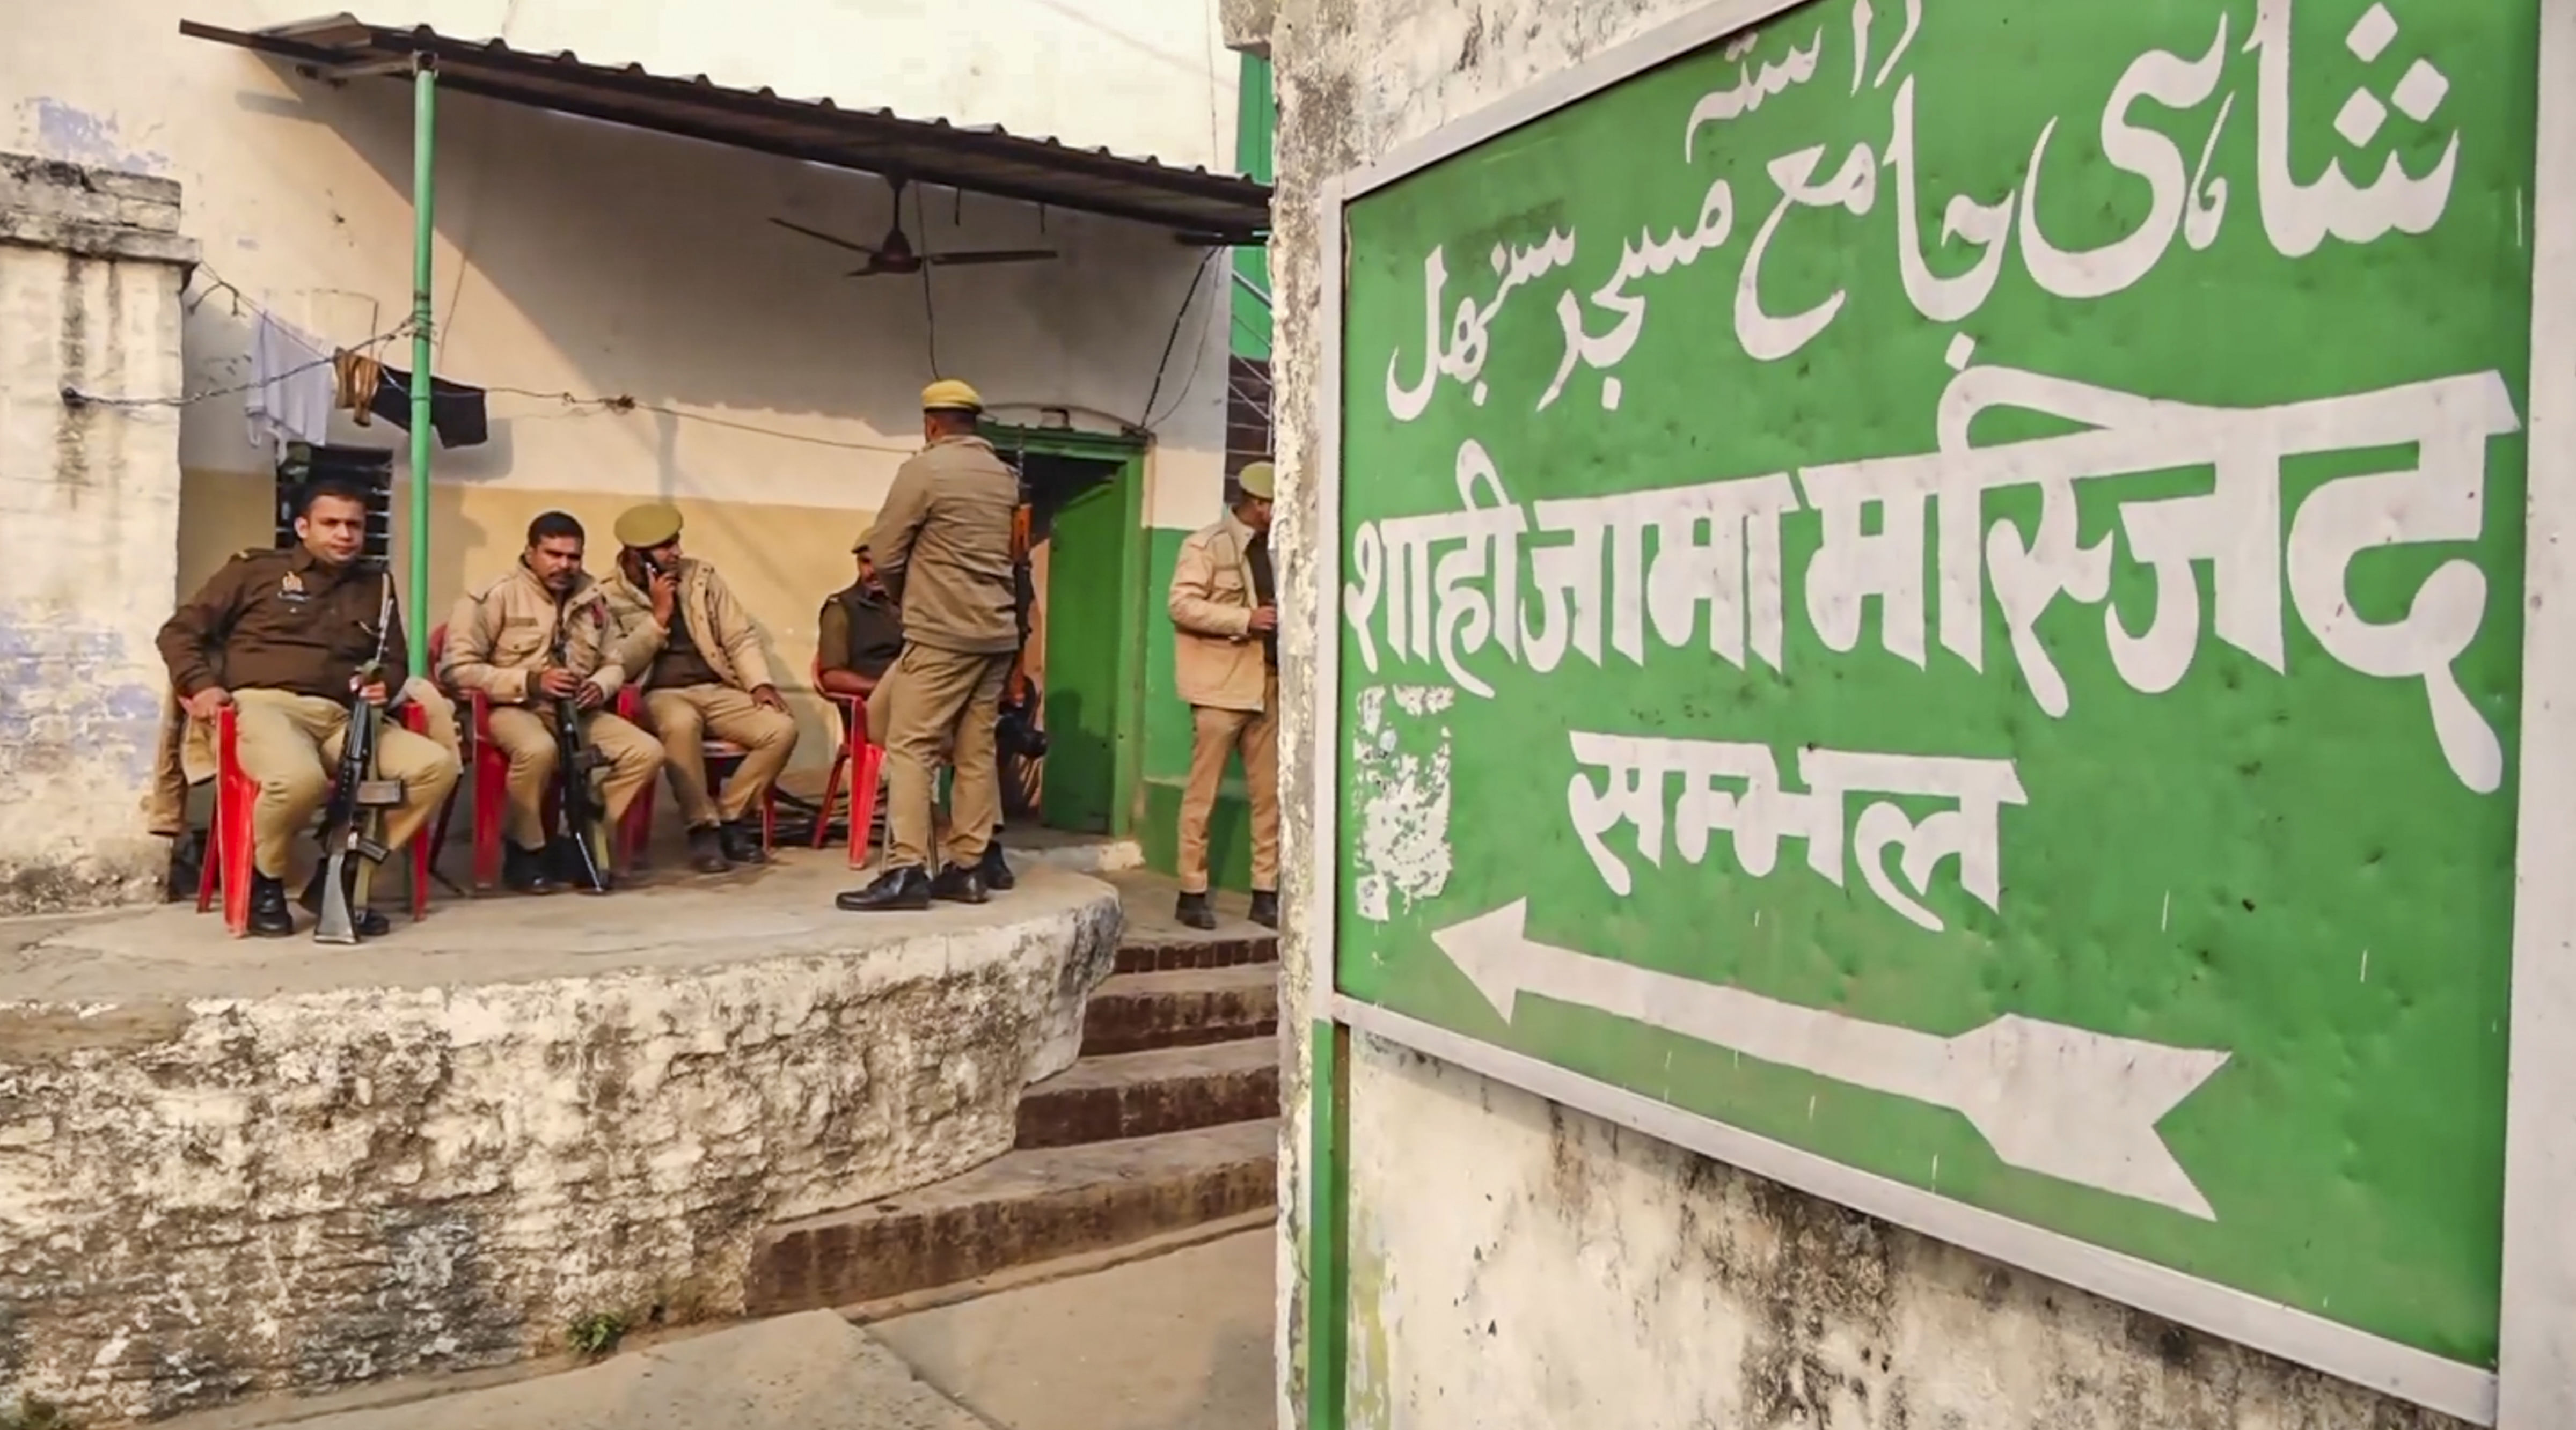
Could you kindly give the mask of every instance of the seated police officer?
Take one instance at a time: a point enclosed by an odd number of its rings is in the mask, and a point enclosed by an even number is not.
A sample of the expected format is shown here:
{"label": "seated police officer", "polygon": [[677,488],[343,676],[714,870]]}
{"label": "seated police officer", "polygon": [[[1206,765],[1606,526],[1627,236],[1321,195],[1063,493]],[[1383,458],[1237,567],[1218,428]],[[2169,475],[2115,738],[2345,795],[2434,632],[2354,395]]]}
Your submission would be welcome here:
{"label": "seated police officer", "polygon": [[[352,482],[322,476],[297,493],[294,547],[243,552],[221,569],[163,625],[157,643],[178,694],[192,716],[212,722],[226,705],[235,707],[238,765],[260,788],[251,813],[254,837],[250,932],[274,937],[294,932],[283,889],[295,838],[309,828],[332,787],[354,700],[383,709],[409,663],[400,614],[390,600],[390,572],[363,560],[369,493]],[[439,810],[460,774],[456,757],[434,741],[387,721],[377,744],[377,774],[402,786],[402,802],[388,813],[381,841],[390,851],[402,849]],[[389,929],[382,914],[353,908],[353,924],[360,937],[378,937]],[[321,869],[302,897],[309,910],[322,903]],[[382,653],[382,675],[362,686],[360,669]]]}

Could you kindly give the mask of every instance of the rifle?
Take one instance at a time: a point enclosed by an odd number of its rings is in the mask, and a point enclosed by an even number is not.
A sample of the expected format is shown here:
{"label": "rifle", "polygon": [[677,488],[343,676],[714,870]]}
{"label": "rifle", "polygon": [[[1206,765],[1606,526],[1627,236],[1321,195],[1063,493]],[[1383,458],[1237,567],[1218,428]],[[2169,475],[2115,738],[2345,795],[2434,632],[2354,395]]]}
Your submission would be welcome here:
{"label": "rifle", "polygon": [[1025,499],[1014,508],[1011,535],[1015,615],[1019,639],[1008,674],[996,730],[997,747],[1004,755],[1034,760],[1043,759],[1048,749],[1047,733],[1038,725],[1037,696],[1026,667],[1034,592],[1030,562],[1032,507]]}
{"label": "rifle", "polygon": [[[555,699],[559,772],[562,782],[558,803],[556,835],[577,852],[583,891],[597,893],[607,891],[603,832],[604,814],[598,805],[592,776],[607,761],[582,735],[581,712],[574,696]],[[559,617],[552,647],[553,664],[568,669],[568,624]]]}
{"label": "rifle", "polygon": [[[376,758],[380,716],[357,692],[384,679],[386,645],[395,612],[390,571],[384,573],[375,653],[357,671],[336,787],[326,815],[324,842],[328,852],[321,909],[314,934],[316,943],[351,946],[359,942],[353,910],[368,905],[373,868],[389,856],[380,834],[384,810],[401,805],[406,794],[400,782],[377,778]],[[347,860],[354,854],[362,860],[352,875]]]}

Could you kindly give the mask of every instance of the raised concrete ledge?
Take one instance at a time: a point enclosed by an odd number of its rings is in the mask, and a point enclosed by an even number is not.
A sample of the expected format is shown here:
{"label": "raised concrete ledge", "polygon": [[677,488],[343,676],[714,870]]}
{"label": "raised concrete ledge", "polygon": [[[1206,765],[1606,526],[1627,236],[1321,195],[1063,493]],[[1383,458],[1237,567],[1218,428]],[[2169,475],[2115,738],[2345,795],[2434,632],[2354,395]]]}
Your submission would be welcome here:
{"label": "raised concrete ledge", "polygon": [[1088,992],[1111,970],[1121,919],[1114,890],[1085,876],[1034,866],[1016,891],[982,908],[862,919],[829,907],[854,876],[819,860],[733,881],[631,891],[610,899],[442,901],[428,921],[356,950],[230,939],[185,908],[0,927],[0,1381],[98,1418],[158,1415],[270,1390],[314,1391],[398,1374],[499,1363],[550,1347],[575,1318],[599,1311],[675,1320],[738,1311],[751,1239],[770,1223],[866,1203],[963,1172],[1010,1149],[1021,1089],[1074,1061]]}
{"label": "raised concrete ledge", "polygon": [[1220,0],[1219,15],[1223,42],[1230,51],[1256,54],[1266,58],[1270,56],[1272,35],[1277,23],[1278,0]]}
{"label": "raised concrete ledge", "polygon": [[174,181],[11,153],[0,153],[0,243],[42,247],[85,257],[192,265],[201,253],[196,240],[180,237],[181,187]]}

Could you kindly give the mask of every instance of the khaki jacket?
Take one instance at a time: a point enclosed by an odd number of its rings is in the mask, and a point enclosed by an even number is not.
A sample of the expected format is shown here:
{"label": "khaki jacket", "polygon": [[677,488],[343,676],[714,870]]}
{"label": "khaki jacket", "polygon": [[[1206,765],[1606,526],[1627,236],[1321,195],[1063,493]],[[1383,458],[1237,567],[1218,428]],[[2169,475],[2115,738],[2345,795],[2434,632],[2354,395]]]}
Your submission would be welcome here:
{"label": "khaki jacket", "polygon": [[1168,595],[1168,611],[1176,628],[1175,681],[1180,697],[1193,706],[1255,712],[1264,709],[1268,667],[1263,643],[1249,625],[1257,603],[1247,549],[1253,534],[1230,513],[1218,522],[1192,533],[1181,545]]}
{"label": "khaki jacket", "polygon": [[870,530],[873,560],[883,584],[901,608],[905,641],[963,654],[1010,654],[1019,648],[1012,553],[1012,520],[1018,504],[1019,480],[980,436],[942,438],[900,467]]}
{"label": "khaki jacket", "polygon": [[[776,684],[762,648],[759,626],[710,565],[684,556],[679,566],[676,615],[687,620],[707,664],[729,685],[747,692]],[[665,644],[666,634],[652,617],[650,594],[626,580],[622,569],[605,587],[619,636],[608,651],[608,660],[641,681]]]}
{"label": "khaki jacket", "polygon": [[585,574],[560,604],[535,574],[520,562],[503,576],[458,599],[449,619],[438,678],[453,690],[482,692],[493,704],[524,705],[538,698],[537,676],[552,664],[559,629],[564,638],[564,666],[597,687],[604,696],[614,696],[627,679],[627,668],[611,657],[622,642],[604,585]]}

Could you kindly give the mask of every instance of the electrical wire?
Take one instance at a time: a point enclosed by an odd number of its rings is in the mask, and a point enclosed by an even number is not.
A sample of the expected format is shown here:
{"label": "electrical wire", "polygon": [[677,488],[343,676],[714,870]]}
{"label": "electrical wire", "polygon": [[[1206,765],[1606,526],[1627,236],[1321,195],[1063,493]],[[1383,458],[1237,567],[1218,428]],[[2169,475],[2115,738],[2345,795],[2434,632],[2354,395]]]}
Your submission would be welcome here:
{"label": "electrical wire", "polygon": [[[245,394],[283,379],[322,368],[333,367],[338,360],[335,354],[273,373],[264,379],[171,396],[118,396],[95,393],[67,384],[58,389],[62,400],[69,405],[135,409],[152,408],[185,408],[211,399]],[[369,352],[414,331],[408,321],[394,329],[366,340],[349,351]]]}
{"label": "electrical wire", "polygon": [[482,389],[489,394],[501,394],[557,402],[566,407],[620,413],[644,412],[741,432],[822,447],[910,456],[917,452],[914,447],[839,439],[773,428],[679,408],[645,402],[628,395],[586,397],[567,391],[545,391],[505,386],[489,386]]}
{"label": "electrical wire", "polygon": [[[920,269],[921,286],[925,315],[925,332],[929,370],[934,381],[942,378],[937,346],[937,322],[932,289],[934,264],[924,259]],[[924,244],[928,244],[928,231],[920,188],[913,191],[916,202],[916,228],[922,235]],[[962,189],[958,195],[962,205]],[[898,210],[897,219],[899,225],[900,215]]]}
{"label": "electrical wire", "polygon": [[1209,267],[1220,250],[1210,247],[1203,252],[1202,258],[1171,325],[1144,408],[1146,416],[1145,428],[1150,431],[1156,422],[1155,408],[1179,333],[1202,287]]}

